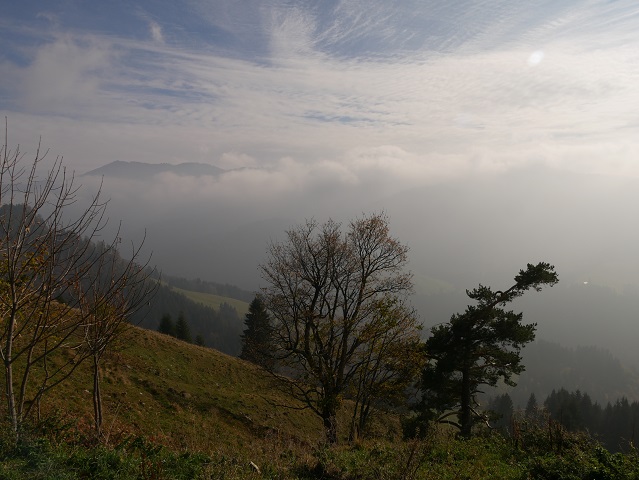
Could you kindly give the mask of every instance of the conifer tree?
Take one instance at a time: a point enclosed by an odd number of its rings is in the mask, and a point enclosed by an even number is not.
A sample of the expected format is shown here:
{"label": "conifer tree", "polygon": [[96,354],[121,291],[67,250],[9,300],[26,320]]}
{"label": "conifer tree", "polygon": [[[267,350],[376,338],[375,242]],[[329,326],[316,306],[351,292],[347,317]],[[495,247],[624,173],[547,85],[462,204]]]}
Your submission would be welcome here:
{"label": "conifer tree", "polygon": [[528,419],[533,419],[537,416],[538,412],[538,406],[535,394],[533,393],[532,392],[528,400],[525,411],[526,417],[530,418]]}
{"label": "conifer tree", "polygon": [[508,435],[512,434],[511,427],[512,419],[514,412],[514,408],[512,400],[507,392],[492,399],[488,406],[489,411],[493,412],[492,426],[503,434]]}
{"label": "conifer tree", "polygon": [[175,325],[171,317],[168,313],[162,316],[158,329],[158,332],[175,337],[176,335]]}
{"label": "conifer tree", "polygon": [[421,413],[424,419],[434,419],[456,426],[464,437],[470,436],[473,424],[479,419],[487,420],[476,409],[477,404],[476,397],[482,385],[495,386],[500,379],[510,386],[516,385],[511,376],[520,374],[525,368],[521,362],[520,350],[525,345],[534,340],[536,324],[522,324],[522,314],[506,311],[503,307],[530,289],[540,291],[543,286],[557,284],[558,278],[553,266],[542,262],[536,265],[530,264],[516,276],[514,285],[503,291],[495,291],[481,284],[466,294],[478,304],[469,306],[464,313],[453,315],[448,323],[433,327],[431,336],[426,342],[425,347],[429,360],[423,372],[421,387],[422,392]]}
{"label": "conifer tree", "polygon": [[185,318],[183,313],[181,311],[175,326],[175,336],[179,339],[192,344],[192,338],[189,325]]}
{"label": "conifer tree", "polygon": [[262,366],[266,368],[272,367],[272,356],[270,356],[272,327],[270,317],[262,299],[260,295],[256,295],[254,299],[249,306],[249,310],[245,317],[245,325],[246,327],[241,336],[242,342],[242,349],[240,358]]}

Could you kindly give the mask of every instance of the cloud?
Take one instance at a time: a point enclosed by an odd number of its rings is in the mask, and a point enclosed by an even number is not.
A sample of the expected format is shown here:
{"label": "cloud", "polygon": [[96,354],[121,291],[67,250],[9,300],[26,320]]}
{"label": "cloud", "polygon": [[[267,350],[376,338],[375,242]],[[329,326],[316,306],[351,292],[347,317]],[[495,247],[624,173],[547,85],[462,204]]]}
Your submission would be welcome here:
{"label": "cloud", "polygon": [[161,26],[156,22],[151,20],[149,22],[149,27],[152,39],[156,42],[159,43],[164,43],[164,39]]}
{"label": "cloud", "polygon": [[[164,29],[148,15],[145,19],[151,32],[151,40],[74,31],[59,35],[37,48],[29,65],[1,64],[12,84],[8,98],[15,98],[14,107],[2,111],[20,122],[32,122],[34,136],[50,114],[65,127],[48,127],[48,144],[64,146],[68,159],[86,162],[87,169],[112,160],[228,162],[228,153],[250,160],[246,165],[272,165],[288,156],[300,163],[337,161],[357,152],[393,146],[413,157],[413,170],[433,156],[454,159],[446,169],[514,164],[534,158],[559,167],[575,168],[571,162],[562,160],[564,152],[579,148],[585,140],[595,152],[617,143],[628,174],[631,153],[636,150],[636,137],[625,134],[635,121],[634,105],[638,99],[633,79],[638,75],[632,44],[600,43],[589,36],[586,26],[604,28],[595,17],[602,5],[578,14],[564,7],[531,16],[529,7],[505,7],[496,22],[489,18],[495,8],[472,6],[466,12],[456,3],[446,10],[418,8],[407,3],[401,7],[372,2],[366,10],[351,2],[342,2],[323,12],[304,3],[289,8],[278,2],[255,4],[244,25],[230,4],[220,3],[205,18],[236,36],[256,24],[270,41],[269,57],[253,59],[237,58],[222,48],[193,49],[179,42],[163,43]],[[446,48],[426,35],[420,48],[388,50],[379,56],[355,47],[363,39],[414,37],[418,22],[428,20],[433,32],[463,22],[447,35],[451,40]],[[610,21],[620,30],[619,38],[627,40],[628,22],[621,7],[609,8]],[[530,58],[537,58],[543,41],[544,58],[530,69]],[[523,33],[519,36],[505,26],[521,25]],[[344,55],[346,44],[363,55]],[[481,34],[463,37],[466,27]]]}
{"label": "cloud", "polygon": [[235,152],[225,152],[216,160],[215,164],[221,168],[229,170],[242,168],[246,168],[257,167],[258,163],[257,159],[248,155]]}
{"label": "cloud", "polygon": [[[101,29],[68,28],[69,16],[60,11],[42,32],[27,24],[2,22],[8,53],[0,61],[0,115],[8,115],[11,135],[29,150],[41,134],[44,144],[65,155],[68,165],[80,174],[114,160],[179,163],[191,160],[236,169],[217,178],[161,177],[145,188],[126,182],[105,185],[127,218],[134,223],[128,204],[150,206],[140,218],[159,225],[169,213],[195,212],[218,226],[235,218],[277,217],[299,220],[308,216],[347,215],[379,207],[401,193],[464,181],[470,176],[502,177],[515,170],[535,166],[553,172],[576,172],[623,177],[639,177],[638,92],[635,85],[639,74],[636,6],[629,0],[583,4],[572,2],[394,2],[272,2],[201,1],[183,3],[173,19],[150,7],[144,14],[115,10]],[[27,46],[16,39],[30,38]]]}
{"label": "cloud", "polygon": [[59,25],[59,20],[58,16],[54,13],[52,12],[46,12],[42,11],[44,12],[39,12],[36,14],[36,18],[39,18],[44,19],[51,24],[58,25]]}
{"label": "cloud", "polygon": [[63,35],[56,38],[54,42],[46,44],[39,48],[29,66],[25,68],[13,68],[5,64],[3,67],[8,68],[11,76],[19,82],[12,87],[20,100],[21,109],[45,115],[63,115],[76,118],[92,115],[92,111],[100,106],[100,98],[103,94],[103,79],[108,76],[109,67],[113,59],[108,48],[94,41],[80,42],[71,36]]}

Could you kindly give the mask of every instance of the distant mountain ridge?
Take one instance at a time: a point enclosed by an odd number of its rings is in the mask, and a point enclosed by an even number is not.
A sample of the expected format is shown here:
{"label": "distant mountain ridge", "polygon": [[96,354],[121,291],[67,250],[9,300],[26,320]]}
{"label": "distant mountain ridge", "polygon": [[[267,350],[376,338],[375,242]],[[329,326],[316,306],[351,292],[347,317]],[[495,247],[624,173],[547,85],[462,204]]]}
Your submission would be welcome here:
{"label": "distant mountain ridge", "polygon": [[154,164],[132,161],[131,162],[118,160],[88,172],[82,176],[101,176],[119,178],[126,178],[138,180],[144,180],[161,173],[170,173],[181,176],[200,176],[205,175],[212,176],[216,176],[227,171],[214,165],[190,162],[175,164],[164,163]]}

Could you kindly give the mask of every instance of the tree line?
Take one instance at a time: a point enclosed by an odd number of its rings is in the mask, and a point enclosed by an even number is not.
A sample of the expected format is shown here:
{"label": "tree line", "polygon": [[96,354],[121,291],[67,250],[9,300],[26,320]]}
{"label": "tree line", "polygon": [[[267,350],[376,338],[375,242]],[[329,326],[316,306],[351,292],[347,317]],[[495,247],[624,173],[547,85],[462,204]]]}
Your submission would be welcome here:
{"label": "tree line", "polygon": [[200,346],[205,346],[204,340],[201,334],[197,334],[194,340],[191,333],[191,329],[182,312],[181,311],[176,322],[173,321],[171,315],[167,314],[161,318],[158,328],[158,332],[171,336],[188,343],[194,343]]}
{"label": "tree line", "polygon": [[498,395],[491,399],[487,405],[487,410],[494,420],[493,426],[509,437],[515,436],[522,427],[530,423],[542,426],[556,424],[570,432],[586,432],[611,452],[631,451],[639,439],[639,402],[629,402],[625,396],[613,402],[607,402],[605,407],[593,401],[589,395],[578,390],[571,392],[562,388],[550,393],[542,404],[538,404],[535,394],[531,394],[524,410],[518,410],[514,408],[512,399],[508,393]]}
{"label": "tree line", "polygon": [[131,319],[132,323],[151,330],[158,330],[163,318],[168,315],[175,323],[182,315],[188,324],[191,333],[194,339],[198,336],[202,337],[203,345],[234,356],[239,355],[241,347],[240,340],[242,329],[242,320],[234,307],[223,302],[217,310],[213,308],[191,300],[181,293],[175,291],[169,286],[163,283],[157,286],[157,292],[152,302],[139,311]]}
{"label": "tree line", "polygon": [[607,350],[593,346],[580,346],[572,348],[544,340],[537,340],[525,348],[523,358],[527,369],[518,378],[517,387],[508,393],[516,405],[524,406],[533,391],[540,398],[546,398],[552,391],[562,387],[570,391],[580,390],[589,394],[592,400],[604,405],[610,400],[625,395],[632,397],[639,395],[639,387],[636,374],[630,370],[626,369],[620,360]]}

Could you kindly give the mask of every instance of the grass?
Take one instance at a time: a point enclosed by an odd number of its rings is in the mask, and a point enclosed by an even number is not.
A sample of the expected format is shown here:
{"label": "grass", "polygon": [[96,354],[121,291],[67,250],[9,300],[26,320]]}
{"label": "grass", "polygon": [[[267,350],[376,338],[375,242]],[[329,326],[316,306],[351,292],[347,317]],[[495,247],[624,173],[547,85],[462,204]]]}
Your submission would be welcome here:
{"label": "grass", "polygon": [[196,292],[175,287],[170,287],[175,291],[184,295],[188,298],[196,302],[215,309],[218,310],[221,304],[226,303],[231,306],[234,307],[240,317],[243,317],[248,311],[249,307],[249,303],[240,300],[208,293]]}
{"label": "grass", "polygon": [[254,365],[207,348],[194,346],[155,332],[132,329],[129,346],[105,362],[105,397],[109,399],[109,409],[113,416],[118,415],[120,428],[130,424],[136,427],[134,433],[156,438],[175,448],[209,450],[213,448],[231,451],[244,447],[260,432],[276,431],[291,435],[302,430],[314,437],[321,435],[320,423],[299,410],[277,409],[273,405],[300,406],[293,399],[284,397],[280,392],[272,388],[270,377]]}
{"label": "grass", "polygon": [[[114,442],[129,435],[139,435],[174,449],[190,449],[207,452],[235,452],[239,449],[250,453],[257,440],[267,436],[278,437],[305,445],[317,443],[323,438],[321,420],[309,411],[300,409],[303,405],[274,387],[273,378],[258,366],[215,350],[190,344],[160,333],[131,326],[119,341],[119,348],[105,356],[101,369],[103,400],[105,413],[104,428]],[[92,379],[89,361],[80,366],[72,377],[51,391],[42,401],[43,416],[55,416],[74,423],[77,430],[89,432],[92,420]],[[0,415],[5,415],[5,404],[0,402]],[[346,427],[347,411],[341,423]]]}
{"label": "grass", "polygon": [[[0,478],[17,480],[94,478],[99,479],[306,479],[349,480],[514,479],[639,479],[639,456],[609,453],[584,436],[555,431],[550,437],[547,427],[524,429],[516,444],[496,434],[485,434],[469,440],[456,439],[449,429],[433,430],[425,439],[402,441],[396,417],[388,416],[377,418],[375,437],[351,444],[325,445],[320,420],[309,411],[286,407],[301,407],[299,403],[273,387],[270,377],[256,366],[213,350],[189,344],[159,333],[131,327],[121,342],[121,348],[108,356],[103,365],[106,443],[96,446],[91,437],[91,379],[88,365],[81,365],[75,377],[52,392],[43,402],[44,421],[29,431],[16,443],[0,421],[0,431]],[[345,407],[341,417],[341,439],[345,440],[348,411]]]}
{"label": "grass", "polygon": [[524,445],[518,445],[494,433],[465,440],[456,438],[445,430],[434,430],[426,439],[405,441],[371,440],[359,443],[330,446],[323,444],[301,446],[279,439],[267,438],[257,441],[262,447],[261,455],[250,460],[242,449],[232,452],[213,451],[208,453],[191,450],[170,449],[139,436],[128,436],[114,446],[86,446],[77,441],[56,442],[40,437],[28,438],[13,447],[4,442],[0,446],[0,478],[16,480],[55,479],[212,479],[405,480],[477,479],[526,480],[531,479],[598,480],[639,479],[639,458],[636,453],[626,455],[609,453],[585,437],[577,435],[568,436],[561,450],[556,450],[557,445],[544,440],[542,449],[537,446],[531,450]]}

